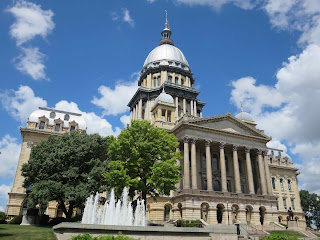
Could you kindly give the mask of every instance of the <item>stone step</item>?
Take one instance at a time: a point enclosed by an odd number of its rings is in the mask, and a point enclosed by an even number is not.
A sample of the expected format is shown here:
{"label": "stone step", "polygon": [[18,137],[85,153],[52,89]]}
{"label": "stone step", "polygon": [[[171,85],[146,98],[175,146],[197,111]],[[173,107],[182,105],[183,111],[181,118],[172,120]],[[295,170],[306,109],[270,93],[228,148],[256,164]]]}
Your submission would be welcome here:
{"label": "stone step", "polygon": [[309,237],[310,238],[318,239],[320,237],[318,237],[314,234],[312,232],[308,231],[300,230],[302,231],[297,231],[300,233],[305,236]]}

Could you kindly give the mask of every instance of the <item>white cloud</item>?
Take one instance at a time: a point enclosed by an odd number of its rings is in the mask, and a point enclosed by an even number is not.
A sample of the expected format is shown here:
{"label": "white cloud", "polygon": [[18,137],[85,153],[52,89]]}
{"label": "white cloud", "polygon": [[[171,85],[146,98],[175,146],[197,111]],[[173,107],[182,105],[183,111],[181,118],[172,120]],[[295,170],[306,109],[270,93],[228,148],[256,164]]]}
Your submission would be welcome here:
{"label": "white cloud", "polygon": [[0,186],[0,210],[1,212],[5,212],[5,207],[7,203],[8,199],[8,193],[11,189],[11,187],[3,184],[1,185]]}
{"label": "white cloud", "polygon": [[7,134],[0,141],[0,153],[1,151],[0,158],[1,165],[0,172],[0,178],[9,177],[10,177],[14,176],[16,167],[18,162],[20,151],[21,146],[17,143],[17,139],[12,137],[11,136]]}
{"label": "white cloud", "polygon": [[52,19],[54,15],[51,10],[42,10],[41,6],[34,3],[29,2],[22,0],[18,0],[20,1],[16,1],[15,5],[7,10],[9,12],[15,17],[15,22],[11,25],[10,30],[10,36],[17,40],[17,45],[20,45],[32,39],[38,35],[42,36],[44,38],[54,29],[55,25]]}
{"label": "white cloud", "polygon": [[15,59],[16,62],[18,59],[18,63],[16,64],[16,68],[23,73],[24,73],[31,76],[34,80],[49,80],[46,75],[44,71],[46,67],[43,63],[44,59],[46,56],[42,53],[40,52],[38,48],[31,48],[33,47],[25,48],[21,47],[22,54]]}
{"label": "white cloud", "polygon": [[126,8],[124,8],[123,11],[123,21],[128,23],[131,27],[134,27],[135,23],[131,16],[130,17],[130,13],[128,9]]}
{"label": "white cloud", "polygon": [[191,6],[197,5],[204,6],[208,6],[213,8],[217,10],[219,10],[223,5],[232,3],[233,4],[238,7],[246,10],[254,8],[255,4],[255,0],[175,0],[176,2],[184,4]]}
{"label": "white cloud", "polygon": [[136,26],[135,25],[135,22],[133,18],[131,17],[130,12],[127,8],[123,8],[121,12],[113,11],[110,14],[112,20],[115,21],[121,21],[127,23],[132,27]]}
{"label": "white cloud", "polygon": [[39,97],[36,97],[33,91],[30,87],[26,86],[20,86],[18,90],[17,91],[11,90],[4,92],[6,93],[0,94],[0,98],[3,108],[7,110],[9,114],[22,123],[26,123],[27,120],[30,114],[34,111],[39,107],[43,107],[47,106],[47,101]]}
{"label": "white cloud", "polygon": [[111,87],[104,86],[100,86],[98,90],[101,95],[101,97],[100,98],[96,97],[93,98],[92,103],[104,109],[103,114],[104,115],[112,115],[116,116],[116,115],[125,113],[129,108],[126,106],[138,88],[138,85],[136,81],[132,81],[134,82],[121,82],[117,83],[114,89],[109,88]]}
{"label": "white cloud", "polygon": [[130,123],[130,115],[124,115],[120,117],[120,120],[124,126],[124,127],[128,126],[126,125]]}
{"label": "white cloud", "polygon": [[64,100],[62,100],[55,105],[56,110],[57,109],[74,112],[79,113],[81,113],[83,117],[86,122],[87,128],[87,133],[90,134],[94,133],[98,133],[102,136],[114,135],[118,135],[121,131],[120,128],[116,127],[114,132],[112,126],[107,120],[96,115],[96,114],[92,112],[86,113],[88,112],[83,112],[79,109],[77,104],[73,102],[68,102]]}

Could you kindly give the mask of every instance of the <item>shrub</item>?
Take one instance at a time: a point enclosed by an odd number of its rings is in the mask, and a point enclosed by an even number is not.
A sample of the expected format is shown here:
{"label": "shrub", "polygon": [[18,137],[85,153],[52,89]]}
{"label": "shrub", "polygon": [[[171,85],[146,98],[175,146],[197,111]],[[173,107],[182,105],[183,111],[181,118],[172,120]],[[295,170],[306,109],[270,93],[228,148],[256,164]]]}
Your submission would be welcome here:
{"label": "shrub", "polygon": [[202,227],[202,222],[199,220],[177,220],[176,222],[176,226],[179,227]]}
{"label": "shrub", "polygon": [[294,237],[277,236],[269,236],[262,239],[265,240],[298,240],[298,238]]}
{"label": "shrub", "polygon": [[86,234],[75,236],[68,240],[138,240],[133,238],[127,236],[123,236],[120,232],[117,236],[106,236],[92,237],[90,234],[86,233]]}
{"label": "shrub", "polygon": [[7,222],[6,221],[7,217],[5,213],[4,212],[0,212],[0,224],[6,224]]}
{"label": "shrub", "polygon": [[13,217],[12,221],[11,219],[9,223],[12,224],[21,224],[22,220],[23,215],[22,217],[22,215],[18,215],[18,216]]}

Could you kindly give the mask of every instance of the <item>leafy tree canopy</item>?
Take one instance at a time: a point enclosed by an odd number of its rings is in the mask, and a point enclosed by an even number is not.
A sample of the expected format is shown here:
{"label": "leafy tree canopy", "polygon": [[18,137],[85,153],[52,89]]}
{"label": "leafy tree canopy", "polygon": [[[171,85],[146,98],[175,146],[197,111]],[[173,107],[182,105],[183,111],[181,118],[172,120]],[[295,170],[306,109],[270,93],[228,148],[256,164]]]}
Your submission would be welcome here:
{"label": "leafy tree canopy", "polygon": [[300,192],[301,206],[303,210],[306,215],[306,219],[307,225],[308,226],[310,227],[312,224],[320,228],[320,198],[317,194],[313,193],[309,193],[309,191],[305,190],[301,190]]}
{"label": "leafy tree canopy", "polygon": [[60,205],[67,218],[72,217],[72,212],[75,207],[81,207],[89,195],[97,191],[102,191],[105,184],[105,179],[103,175],[107,166],[108,152],[108,138],[104,138],[96,134],[89,135],[75,131],[56,137],[49,137],[47,141],[43,141],[33,147],[31,153],[29,161],[22,166],[22,174],[25,178],[24,187],[32,189],[28,194],[28,201],[31,207],[33,207],[38,204],[45,204],[55,199]]}
{"label": "leafy tree canopy", "polygon": [[136,190],[140,193],[142,198],[145,199],[147,195],[154,196],[161,194],[169,195],[171,190],[175,190],[175,184],[181,180],[180,172],[181,167],[176,164],[177,160],[182,158],[180,152],[176,152],[176,148],[179,144],[176,137],[172,134],[169,134],[166,130],[154,127],[149,121],[132,121],[130,126],[123,130],[121,132],[117,138],[113,137],[110,138],[109,152],[110,160],[112,160],[108,166],[108,170],[105,176],[107,180],[108,189],[114,188],[117,196],[119,197],[124,187],[130,187],[130,196],[133,197]]}

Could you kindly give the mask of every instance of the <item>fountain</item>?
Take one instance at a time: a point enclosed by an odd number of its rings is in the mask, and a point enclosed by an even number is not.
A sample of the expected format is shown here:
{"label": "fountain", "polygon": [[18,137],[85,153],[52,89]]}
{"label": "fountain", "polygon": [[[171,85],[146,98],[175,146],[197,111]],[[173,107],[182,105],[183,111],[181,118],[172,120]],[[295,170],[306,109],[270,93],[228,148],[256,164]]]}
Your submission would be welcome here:
{"label": "fountain", "polygon": [[124,187],[121,198],[116,202],[115,194],[113,189],[112,189],[109,201],[110,202],[106,201],[104,205],[103,212],[99,206],[99,192],[94,196],[92,195],[88,197],[86,203],[83,216],[81,223],[86,224],[114,225],[131,226],[146,226],[145,208],[144,201],[137,200],[137,204],[135,212],[133,214],[133,209],[131,204],[128,200],[128,189]]}

